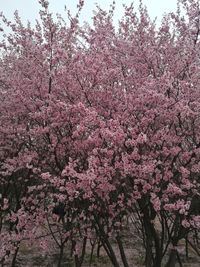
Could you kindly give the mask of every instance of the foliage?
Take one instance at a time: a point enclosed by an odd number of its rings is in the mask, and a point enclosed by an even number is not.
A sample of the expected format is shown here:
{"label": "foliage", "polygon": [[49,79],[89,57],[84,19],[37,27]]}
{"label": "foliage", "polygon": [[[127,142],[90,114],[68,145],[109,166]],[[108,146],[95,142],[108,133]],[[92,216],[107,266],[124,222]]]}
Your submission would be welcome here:
{"label": "foliage", "polygon": [[20,243],[24,240],[37,241],[45,252],[52,246],[58,246],[60,253],[58,266],[61,266],[64,250],[67,244],[71,244],[71,250],[76,266],[82,266],[88,241],[94,246],[98,245],[103,246],[114,267],[121,266],[112,245],[113,238],[118,245],[123,266],[130,266],[124,248],[122,232],[125,227],[125,218],[136,218],[135,226],[142,237],[146,254],[145,265],[157,267],[167,258],[166,266],[175,266],[175,261],[181,261],[176,247],[183,238],[190,242],[189,236],[198,233],[200,226],[200,100],[199,86],[200,82],[199,50],[200,10],[198,1],[184,0],[178,1],[177,12],[165,15],[159,28],[150,19],[147,11],[141,2],[138,14],[134,9],[134,5],[124,7],[124,17],[120,20],[118,28],[113,25],[114,3],[107,12],[98,7],[93,19],[93,25],[80,26],[78,19],[84,3],[80,0],[75,18],[68,11],[69,24],[59,17],[55,21],[48,9],[48,1],[40,0],[41,8],[40,14],[41,20],[35,27],[24,26],[16,11],[14,23],[9,21],[1,14],[2,21],[13,30],[1,41],[0,78],[0,194],[0,259],[2,264],[11,258],[14,267]]}

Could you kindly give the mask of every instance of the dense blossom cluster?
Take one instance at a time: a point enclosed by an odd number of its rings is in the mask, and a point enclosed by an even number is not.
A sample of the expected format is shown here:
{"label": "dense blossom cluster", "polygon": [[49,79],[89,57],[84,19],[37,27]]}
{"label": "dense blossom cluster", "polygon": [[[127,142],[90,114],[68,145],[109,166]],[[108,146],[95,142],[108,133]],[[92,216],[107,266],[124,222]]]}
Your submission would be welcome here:
{"label": "dense blossom cluster", "polygon": [[[2,21],[12,30],[1,43],[0,78],[0,260],[2,264],[11,258],[14,266],[21,242],[29,240],[30,244],[37,242],[45,252],[52,246],[58,246],[60,253],[58,266],[61,266],[64,249],[70,243],[76,267],[81,266],[84,260],[87,241],[95,245],[96,239],[103,246],[113,265],[119,267],[121,261],[124,267],[130,266],[124,250],[122,232],[124,228],[125,218],[135,217],[140,225],[139,230],[143,240],[146,253],[145,265],[159,267],[164,258],[168,257],[166,267],[173,267],[176,261],[181,259],[175,249],[182,238],[186,239],[200,228],[200,64],[199,54],[200,12],[199,1],[179,0],[177,12],[165,15],[159,28],[150,19],[146,9],[141,3],[137,14],[133,5],[125,8],[124,16],[119,23],[119,29],[113,26],[114,3],[107,13],[99,7],[95,14],[92,27],[86,24],[81,27],[78,21],[79,14],[84,4],[81,0],[79,4],[77,14],[74,18],[68,12],[69,24],[59,17],[55,21],[48,10],[48,1],[41,0],[40,22],[34,27],[23,25],[16,11],[14,23],[9,21],[1,14]],[[120,262],[112,246],[113,238],[118,244],[121,256]]]}

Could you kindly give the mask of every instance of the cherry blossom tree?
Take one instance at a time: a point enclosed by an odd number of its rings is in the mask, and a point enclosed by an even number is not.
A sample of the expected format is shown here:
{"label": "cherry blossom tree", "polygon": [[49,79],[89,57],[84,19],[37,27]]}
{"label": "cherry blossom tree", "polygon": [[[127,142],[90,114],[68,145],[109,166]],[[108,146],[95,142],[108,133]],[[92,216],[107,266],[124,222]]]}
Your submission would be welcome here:
{"label": "cherry blossom tree", "polygon": [[[55,21],[48,9],[48,1],[41,0],[40,21],[33,27],[29,24],[24,27],[17,12],[15,14],[15,22],[10,22],[1,14],[2,22],[12,30],[1,42],[0,87],[0,186],[0,260],[2,265],[11,259],[11,265],[15,266],[21,242],[28,241],[30,246],[35,242],[47,253],[56,246],[59,253],[58,266],[61,266],[66,249],[70,250],[76,267],[82,266],[89,244],[92,248],[91,257],[96,243],[105,250],[113,266],[133,266],[126,254],[123,232],[126,228],[125,221],[132,222],[131,229],[137,228],[143,241],[146,267],[157,267],[164,263],[168,267],[174,267],[177,261],[182,267],[180,255],[177,248],[183,239],[199,254],[198,245],[191,240],[193,236],[197,239],[200,226],[200,164],[200,131],[199,54],[200,12],[199,1],[179,0],[176,12],[165,15],[159,28],[149,17],[146,7],[141,2],[138,13],[133,4],[124,8],[124,15],[117,28],[113,23],[115,3],[111,4],[109,12],[98,7],[93,19],[93,25],[79,25],[79,15],[84,5],[82,0],[77,7],[77,14],[73,17],[68,10],[68,22],[64,21],[59,15]],[[120,253],[120,260],[116,251],[117,246]]]}

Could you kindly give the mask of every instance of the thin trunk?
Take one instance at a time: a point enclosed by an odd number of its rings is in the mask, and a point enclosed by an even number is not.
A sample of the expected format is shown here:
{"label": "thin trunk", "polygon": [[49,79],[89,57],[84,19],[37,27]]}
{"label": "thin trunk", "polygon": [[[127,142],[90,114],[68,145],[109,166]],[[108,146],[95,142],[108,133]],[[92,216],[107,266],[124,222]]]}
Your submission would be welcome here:
{"label": "thin trunk", "polygon": [[145,239],[146,246],[145,249],[146,249],[145,262],[145,266],[148,267],[152,267],[153,265],[153,242],[151,233],[149,228],[146,222],[144,222],[145,234],[146,241]]}
{"label": "thin trunk", "polygon": [[79,260],[78,255],[75,255],[74,257],[75,263],[75,267],[81,267],[81,264]]}
{"label": "thin trunk", "polygon": [[91,248],[90,258],[89,262],[89,266],[91,267],[93,255],[94,253],[95,244],[93,244]]}
{"label": "thin trunk", "polygon": [[188,234],[185,239],[185,249],[186,259],[188,260],[189,259],[189,255],[188,242]]}
{"label": "thin trunk", "polygon": [[60,251],[58,263],[57,267],[61,267],[63,256],[64,248],[64,244],[61,244],[60,249]]}
{"label": "thin trunk", "polygon": [[178,251],[176,251],[177,255],[177,259],[180,266],[181,267],[183,267],[181,259],[179,254]]}
{"label": "thin trunk", "polygon": [[100,250],[102,246],[101,242],[100,241],[99,239],[97,246],[97,256],[99,259],[100,255]]}
{"label": "thin trunk", "polygon": [[162,258],[162,246],[160,244],[160,240],[158,235],[155,229],[153,224],[151,222],[150,227],[153,238],[155,246],[155,250],[154,263],[154,267],[159,267],[161,266]]}
{"label": "thin trunk", "polygon": [[98,216],[95,216],[96,222],[98,227],[96,227],[96,230],[98,234],[102,244],[107,253],[107,254],[109,257],[111,261],[115,267],[120,267],[113,249],[109,241],[109,239],[106,234],[104,230],[104,228],[99,221],[97,217]]}
{"label": "thin trunk", "polygon": [[87,237],[84,237],[82,251],[80,259],[80,267],[83,263],[84,257],[85,257],[86,247],[87,241]]}
{"label": "thin trunk", "polygon": [[165,267],[175,267],[177,260],[177,253],[175,249],[171,249],[168,261]]}
{"label": "thin trunk", "polygon": [[19,245],[17,245],[17,247],[13,256],[12,263],[11,262],[11,267],[15,267],[16,263],[17,256],[19,249]]}
{"label": "thin trunk", "polygon": [[113,250],[111,245],[110,244],[110,243],[107,239],[103,238],[102,240],[102,244],[107,253],[107,254],[109,257],[114,266],[115,267],[120,267],[119,263],[118,262],[115,254]]}
{"label": "thin trunk", "polygon": [[129,267],[129,264],[128,264],[126,256],[124,250],[122,242],[120,237],[119,234],[116,238],[120,252],[121,257],[124,267]]}

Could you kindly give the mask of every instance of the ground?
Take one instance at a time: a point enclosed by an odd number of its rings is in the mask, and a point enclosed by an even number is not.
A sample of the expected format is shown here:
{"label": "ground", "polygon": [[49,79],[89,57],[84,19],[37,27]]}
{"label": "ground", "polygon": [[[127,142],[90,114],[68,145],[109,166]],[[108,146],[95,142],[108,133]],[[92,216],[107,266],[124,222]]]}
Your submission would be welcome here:
{"label": "ground", "polygon": [[[22,242],[20,247],[20,251],[16,267],[57,267],[58,257],[58,252],[55,250],[50,253],[50,255],[45,254],[41,257],[41,250],[37,246],[33,246],[29,247],[29,242]],[[142,246],[142,241],[136,233],[129,231],[124,232],[125,248],[125,252],[131,267],[142,267],[144,262],[144,250]],[[89,265],[91,248],[89,243],[87,247],[87,252],[83,266],[84,267],[111,267],[113,266],[110,262],[103,248],[101,249],[100,253],[100,257],[98,258],[95,252],[91,265]],[[182,257],[183,267],[200,267],[200,258],[194,252],[190,246],[189,249],[189,258],[186,262],[184,243],[182,240],[178,248]],[[69,248],[65,252],[65,256],[63,262],[62,267],[74,267],[73,260],[69,255]],[[120,260],[120,254],[117,248],[117,246],[113,241],[113,246],[118,257]],[[122,262],[120,262],[120,266],[123,266]],[[177,267],[179,266],[177,263]]]}

